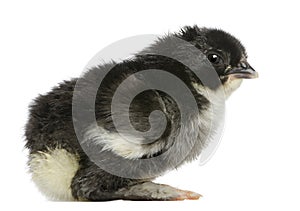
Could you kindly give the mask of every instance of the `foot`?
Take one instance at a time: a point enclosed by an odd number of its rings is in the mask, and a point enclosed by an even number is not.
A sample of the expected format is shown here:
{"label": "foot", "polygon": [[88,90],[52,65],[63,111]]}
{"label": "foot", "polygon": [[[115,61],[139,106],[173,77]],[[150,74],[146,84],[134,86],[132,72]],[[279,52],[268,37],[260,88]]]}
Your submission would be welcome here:
{"label": "foot", "polygon": [[154,182],[143,182],[145,183],[138,184],[127,188],[123,188],[119,190],[116,194],[118,195],[120,199],[129,200],[157,200],[168,201],[189,200],[196,200],[200,198],[202,196],[199,194],[191,191],[181,190],[167,185],[152,183]]}

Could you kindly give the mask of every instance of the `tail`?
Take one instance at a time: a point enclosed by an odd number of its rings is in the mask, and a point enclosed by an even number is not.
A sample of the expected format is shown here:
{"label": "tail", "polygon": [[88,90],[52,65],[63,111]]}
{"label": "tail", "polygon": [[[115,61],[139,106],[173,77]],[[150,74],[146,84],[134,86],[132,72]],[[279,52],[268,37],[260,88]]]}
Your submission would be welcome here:
{"label": "tail", "polygon": [[78,158],[77,156],[68,152],[64,149],[57,149],[44,152],[40,151],[36,153],[30,154],[28,163],[30,171],[32,175],[32,179],[37,186],[40,191],[48,198],[52,200],[56,200],[67,201],[74,200],[71,191],[71,182],[79,167]]}

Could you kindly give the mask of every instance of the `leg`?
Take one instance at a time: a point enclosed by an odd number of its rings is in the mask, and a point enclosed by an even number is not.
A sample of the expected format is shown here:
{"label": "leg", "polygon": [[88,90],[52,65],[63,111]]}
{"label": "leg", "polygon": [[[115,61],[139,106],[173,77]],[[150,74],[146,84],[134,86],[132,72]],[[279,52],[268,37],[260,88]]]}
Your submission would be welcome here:
{"label": "leg", "polygon": [[120,189],[115,193],[120,196],[120,198],[127,200],[152,200],[167,201],[184,200],[188,199],[189,200],[195,200],[200,199],[201,195],[194,192],[181,190],[167,185],[162,184],[158,184],[151,182],[145,182],[143,183],[134,185],[130,187]]}
{"label": "leg", "polygon": [[71,184],[72,194],[74,198],[78,200],[91,201],[104,201],[115,200],[120,199],[119,195],[116,195],[117,190],[125,187],[129,187],[140,182],[137,180],[130,179],[118,177],[108,173],[101,169],[97,166],[89,162],[88,166],[81,167],[77,172],[74,177]]}
{"label": "leg", "polygon": [[98,167],[93,164],[89,166],[78,170],[78,171],[73,179],[71,186],[72,192],[74,198],[79,200],[98,201],[103,201],[123,199],[124,200],[174,200],[197,199],[202,195],[189,191],[185,191],[174,188],[170,186],[159,184],[154,183],[149,181],[136,180],[118,177],[110,174],[104,171]]}

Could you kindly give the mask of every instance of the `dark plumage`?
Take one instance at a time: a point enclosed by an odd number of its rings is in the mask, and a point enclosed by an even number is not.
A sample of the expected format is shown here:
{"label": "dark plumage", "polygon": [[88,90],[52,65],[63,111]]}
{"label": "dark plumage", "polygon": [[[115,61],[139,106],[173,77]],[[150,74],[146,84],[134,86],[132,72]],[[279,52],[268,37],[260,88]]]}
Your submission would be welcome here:
{"label": "dark plumage", "polygon": [[[212,94],[223,88],[228,96],[240,85],[242,78],[252,78],[258,76],[247,62],[245,49],[239,41],[231,35],[221,30],[194,27],[185,27],[178,33],[172,34],[160,39],[133,58],[119,63],[109,63],[100,65],[89,70],[81,79],[86,86],[97,81],[100,72],[110,70],[102,82],[97,93],[95,105],[95,116],[99,127],[108,134],[96,133],[89,129],[88,121],[82,130],[82,136],[93,135],[88,136],[89,144],[96,142],[95,148],[99,154],[112,161],[115,157],[124,161],[129,160],[142,160],[167,155],[170,162],[170,168],[179,166],[196,158],[207,143],[207,139],[203,138],[209,135],[207,129],[196,124],[202,118],[206,118],[206,113],[214,102],[200,91],[208,88]],[[72,115],[72,101],[77,78],[68,81],[64,81],[49,92],[36,98],[30,106],[30,114],[25,133],[26,139],[26,146],[29,150],[30,154],[28,162],[34,181],[42,192],[52,199],[67,200],[73,199],[98,201],[119,199],[138,200],[175,200],[200,198],[198,194],[192,192],[179,190],[169,186],[152,183],[150,176],[155,171],[162,173],[169,168],[155,169],[150,170],[142,168],[138,171],[140,175],[147,175],[143,178],[127,178],[113,175],[102,169],[95,164],[82,148],[74,130]],[[112,119],[111,101],[116,90],[122,82],[131,75],[147,69],[159,69],[171,73],[181,79],[192,93],[197,104],[197,112],[191,110],[187,119],[182,119],[179,107],[171,96],[163,91],[150,89],[138,94],[130,104],[129,115],[132,126],[138,131],[144,132],[150,130],[149,116],[152,111],[157,110],[163,112],[166,118],[166,128],[161,136],[152,143],[142,143],[134,145],[116,137],[117,131]],[[190,43],[201,51],[212,65],[219,76],[219,82],[212,82],[204,85],[189,68],[182,63],[171,58],[155,54],[156,50],[168,48],[169,52],[176,54],[185,54],[170,44],[179,38]],[[178,161],[181,152],[185,152],[189,144],[187,140],[178,140],[178,145],[175,144],[176,136],[182,125],[186,126],[186,134],[194,133],[193,128],[198,127],[199,134],[185,159]],[[152,85],[141,76],[136,78],[126,88],[128,93],[141,85]],[[80,94],[83,107],[82,116],[92,108],[86,103],[91,96],[88,90]],[[172,145],[177,146],[178,154],[167,154]],[[163,83],[159,75],[154,80]],[[185,106],[189,109],[188,102]],[[175,165],[171,165],[174,160]]]}

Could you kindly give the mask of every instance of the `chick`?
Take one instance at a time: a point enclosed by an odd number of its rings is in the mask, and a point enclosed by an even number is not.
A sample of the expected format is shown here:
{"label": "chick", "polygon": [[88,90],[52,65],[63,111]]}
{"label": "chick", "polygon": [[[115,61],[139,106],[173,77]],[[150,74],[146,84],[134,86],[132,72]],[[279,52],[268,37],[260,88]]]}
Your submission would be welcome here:
{"label": "chick", "polygon": [[[197,199],[201,196],[195,192],[181,190],[165,185],[152,182],[155,177],[167,171],[197,158],[209,140],[206,138],[210,132],[208,128],[201,125],[210,123],[212,117],[206,114],[210,107],[217,103],[218,99],[209,97],[206,93],[218,93],[222,90],[226,98],[239,87],[243,79],[254,78],[258,76],[252,67],[248,64],[246,51],[242,44],[230,34],[218,29],[193,27],[184,27],[179,33],[169,34],[133,57],[118,63],[113,62],[100,65],[90,69],[81,79],[87,86],[99,77],[99,72],[109,72],[102,81],[96,96],[95,107],[95,116],[98,126],[97,130],[87,124],[83,125],[81,137],[85,141],[81,143],[73,125],[74,121],[72,110],[76,84],[80,78],[73,79],[61,83],[49,92],[36,98],[30,106],[29,119],[25,130],[26,146],[29,150],[29,159],[28,163],[33,180],[41,192],[51,199],[56,200],[77,200],[100,201],[123,199],[128,200],[174,200]],[[197,104],[197,112],[187,109],[188,119],[182,119],[180,108],[175,100],[169,95],[161,90],[149,89],[138,94],[130,104],[129,113],[130,122],[135,130],[143,132],[148,131],[152,126],[149,120],[149,116],[153,110],[159,111],[165,115],[165,126],[163,132],[154,140],[147,142],[146,138],[142,139],[134,134],[128,134],[132,141],[127,140],[119,134],[113,119],[112,104],[114,94],[123,81],[131,75],[140,73],[144,70],[153,70],[160,69],[172,74],[181,79],[191,92]],[[195,47],[210,63],[218,80],[204,83],[188,68],[180,62],[162,55],[154,54],[157,49],[164,49],[173,39],[181,39]],[[107,166],[113,166],[121,171],[131,171],[130,165],[123,167],[122,163],[142,161],[166,155],[164,165],[154,163],[152,168],[133,167],[139,171],[139,177],[132,177],[117,175],[98,165],[83,148],[85,143],[94,149]],[[133,90],[142,85],[150,82],[141,75],[134,78],[125,90]],[[79,94],[83,104],[82,113],[89,111],[89,107],[83,107],[88,100],[89,92]],[[189,146],[189,134],[196,135],[193,145]],[[178,132],[183,126],[185,131],[185,137],[178,137]],[[164,83],[159,75],[153,79],[159,83]],[[176,151],[171,151],[172,146]],[[171,47],[171,51],[177,51]]]}

